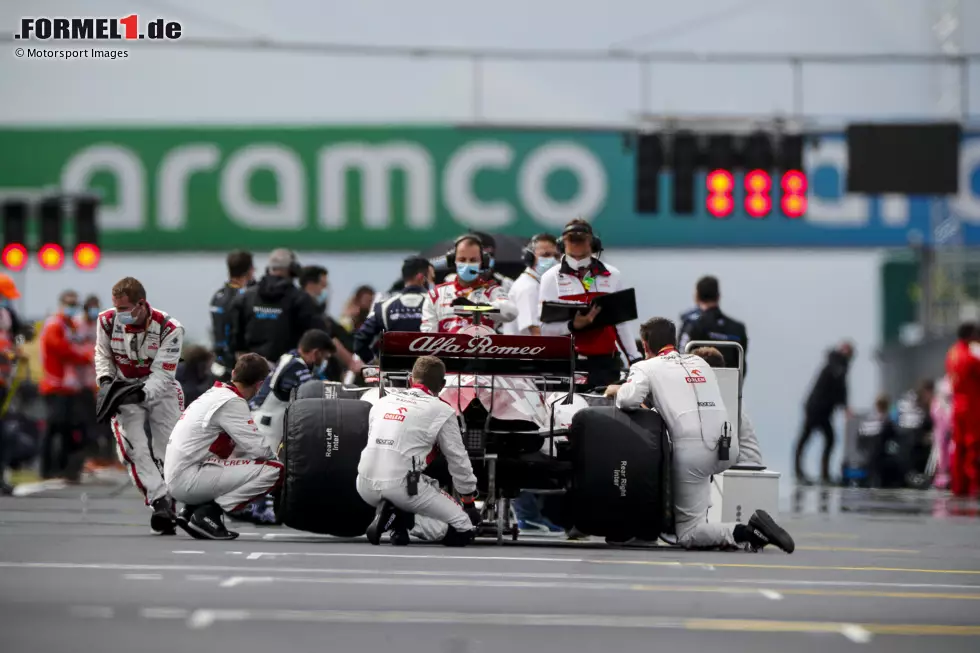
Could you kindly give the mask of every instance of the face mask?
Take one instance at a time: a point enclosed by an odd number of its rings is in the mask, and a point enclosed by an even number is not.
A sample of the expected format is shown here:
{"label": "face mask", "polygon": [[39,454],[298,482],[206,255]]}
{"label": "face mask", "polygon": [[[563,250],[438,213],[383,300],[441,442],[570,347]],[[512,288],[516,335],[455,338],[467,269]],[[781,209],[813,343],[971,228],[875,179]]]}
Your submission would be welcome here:
{"label": "face mask", "polygon": [[99,318],[98,317],[100,312],[98,307],[89,307],[86,312],[89,319],[93,321]]}
{"label": "face mask", "polygon": [[135,324],[136,320],[134,316],[132,311],[126,312],[116,312],[116,319],[119,323],[127,326]]}
{"label": "face mask", "polygon": [[327,366],[327,361],[323,360],[313,368],[312,373],[315,376],[321,376],[325,373]]}
{"label": "face mask", "polygon": [[9,308],[10,306],[10,302],[8,299],[4,298],[0,300],[0,308]]}
{"label": "face mask", "polygon": [[80,314],[81,310],[80,306],[74,305],[76,306],[64,306],[63,311],[64,315],[69,318],[73,318]]}
{"label": "face mask", "polygon": [[495,264],[495,258],[491,255],[488,259],[488,266],[489,268],[493,268]]}
{"label": "face mask", "polygon": [[320,293],[318,297],[319,301],[326,306],[329,300],[329,288],[324,288]]}
{"label": "face mask", "polygon": [[591,257],[587,257],[583,259],[578,259],[567,256],[565,258],[566,263],[573,269],[578,270],[585,269],[589,267],[591,263]]}
{"label": "face mask", "polygon": [[534,269],[538,276],[542,276],[545,272],[556,264],[557,260],[553,257],[538,257],[538,259]]}
{"label": "face mask", "polygon": [[478,264],[466,263],[456,263],[456,270],[458,278],[465,282],[473,282],[477,277],[480,269]]}

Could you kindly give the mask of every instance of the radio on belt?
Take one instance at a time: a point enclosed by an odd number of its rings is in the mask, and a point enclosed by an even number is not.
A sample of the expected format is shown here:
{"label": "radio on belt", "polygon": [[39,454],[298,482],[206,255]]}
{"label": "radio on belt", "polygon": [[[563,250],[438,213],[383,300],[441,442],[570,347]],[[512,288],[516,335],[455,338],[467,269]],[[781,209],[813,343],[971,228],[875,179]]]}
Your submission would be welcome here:
{"label": "radio on belt", "polygon": [[719,461],[728,461],[730,452],[731,438],[729,434],[729,423],[725,421],[723,434],[721,436],[718,443],[718,457]]}

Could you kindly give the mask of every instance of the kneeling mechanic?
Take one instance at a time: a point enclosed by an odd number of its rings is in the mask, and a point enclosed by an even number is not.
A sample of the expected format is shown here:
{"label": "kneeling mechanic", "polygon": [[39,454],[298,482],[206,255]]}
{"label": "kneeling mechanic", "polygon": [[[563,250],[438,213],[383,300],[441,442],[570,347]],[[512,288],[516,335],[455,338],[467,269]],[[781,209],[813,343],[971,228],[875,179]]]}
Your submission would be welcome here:
{"label": "kneeling mechanic", "polygon": [[[439,541],[448,546],[464,546],[472,541],[481,518],[474,504],[477,481],[464,445],[454,409],[437,397],[445,384],[446,368],[442,361],[432,355],[417,358],[412,371],[411,389],[403,393],[385,395],[370,411],[368,444],[361,455],[356,483],[357,491],[364,501],[378,509],[375,518],[367,530],[368,541],[377,546],[384,532],[390,531],[393,545],[408,544],[409,534],[426,541]],[[446,457],[456,490],[462,495],[462,506],[439,488],[436,481],[421,474],[435,445]]]}
{"label": "kneeling mechanic", "polygon": [[669,319],[653,318],[642,325],[641,333],[646,359],[632,365],[628,378],[616,394],[616,406],[624,410],[654,407],[665,421],[673,442],[673,462],[675,526],[678,543],[684,548],[693,549],[736,546],[757,550],[771,544],[791,554],[795,548],[793,538],[764,511],[757,510],[746,524],[708,524],[707,516],[711,503],[711,476],[727,470],[739,456],[739,445],[730,436],[726,410],[715,374],[701,357],[679,353],[674,347],[676,340],[676,327]]}
{"label": "kneeling mechanic", "polygon": [[186,506],[178,513],[177,524],[196,539],[234,539],[239,535],[225,528],[222,518],[223,512],[232,512],[245,506],[250,501],[271,491],[281,482],[283,466],[254,423],[247,402],[253,397],[268,375],[269,366],[266,360],[257,354],[249,353],[239,358],[233,370],[231,385],[219,382],[195,401],[181,416],[171,435],[164,470],[164,476],[171,495]]}

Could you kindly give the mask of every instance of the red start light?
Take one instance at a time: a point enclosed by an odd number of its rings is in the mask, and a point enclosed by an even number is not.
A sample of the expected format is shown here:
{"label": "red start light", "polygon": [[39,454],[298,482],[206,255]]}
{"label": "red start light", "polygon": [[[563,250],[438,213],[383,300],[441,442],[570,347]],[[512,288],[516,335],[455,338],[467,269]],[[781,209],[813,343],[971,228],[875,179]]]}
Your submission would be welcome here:
{"label": "red start light", "polygon": [[47,270],[56,270],[61,268],[64,263],[64,253],[62,249],[59,245],[53,243],[49,243],[42,246],[38,252],[38,259],[41,266]]}
{"label": "red start light", "polygon": [[709,193],[721,194],[730,193],[734,187],[734,182],[732,174],[725,170],[715,170],[707,175],[707,188]]}
{"label": "red start light", "polygon": [[771,198],[767,194],[755,193],[746,198],[745,205],[746,212],[753,218],[762,218],[767,216],[771,210],[772,206]]}
{"label": "red start light", "polygon": [[791,194],[783,197],[782,202],[782,209],[784,214],[790,218],[800,218],[806,213],[807,203],[807,198],[803,195]]}
{"label": "red start light", "polygon": [[762,170],[753,170],[746,175],[744,182],[746,191],[750,193],[768,193],[772,184],[770,175],[766,172]]}
{"label": "red start light", "polygon": [[96,269],[100,260],[100,250],[97,245],[86,243],[79,243],[74,250],[74,260],[77,267],[88,270]]}
{"label": "red start light", "polygon": [[791,194],[805,194],[808,185],[806,176],[803,172],[796,170],[788,170],[782,177],[781,185],[784,192]]}
{"label": "red start light", "polygon": [[734,206],[733,200],[729,195],[721,194],[716,194],[709,197],[707,203],[707,207],[710,214],[717,218],[724,218],[731,214]]}
{"label": "red start light", "polygon": [[5,267],[12,271],[21,271],[25,266],[28,259],[28,255],[26,247],[22,244],[18,243],[12,243],[5,246],[2,252],[2,260]]}

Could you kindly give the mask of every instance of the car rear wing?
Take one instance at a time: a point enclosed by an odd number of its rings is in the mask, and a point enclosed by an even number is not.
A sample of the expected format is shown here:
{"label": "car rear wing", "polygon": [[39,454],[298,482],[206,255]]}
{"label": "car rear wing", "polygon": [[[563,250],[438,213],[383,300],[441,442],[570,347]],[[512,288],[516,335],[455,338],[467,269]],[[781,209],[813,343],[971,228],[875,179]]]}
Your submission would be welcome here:
{"label": "car rear wing", "polygon": [[460,374],[551,376],[574,379],[576,359],[572,337],[449,334],[444,333],[387,332],[381,336],[379,360],[380,371],[385,374],[402,371],[409,372],[418,357],[427,355],[436,356],[444,362],[449,373]]}

